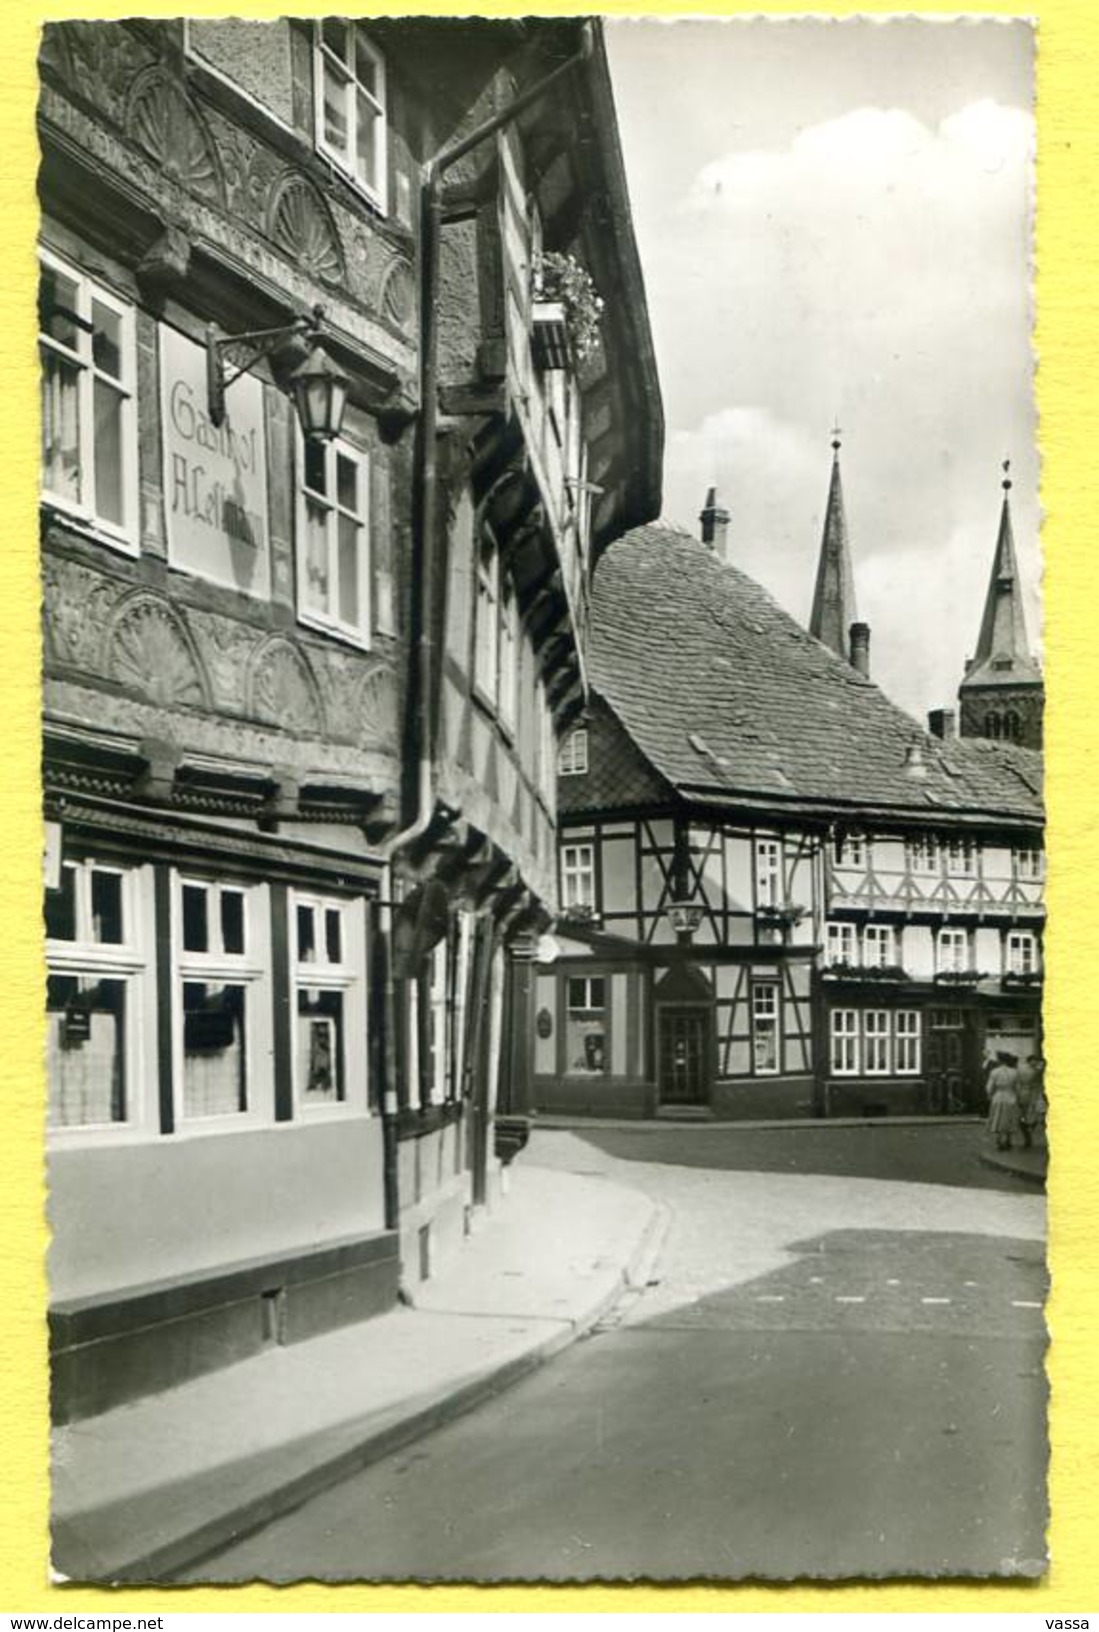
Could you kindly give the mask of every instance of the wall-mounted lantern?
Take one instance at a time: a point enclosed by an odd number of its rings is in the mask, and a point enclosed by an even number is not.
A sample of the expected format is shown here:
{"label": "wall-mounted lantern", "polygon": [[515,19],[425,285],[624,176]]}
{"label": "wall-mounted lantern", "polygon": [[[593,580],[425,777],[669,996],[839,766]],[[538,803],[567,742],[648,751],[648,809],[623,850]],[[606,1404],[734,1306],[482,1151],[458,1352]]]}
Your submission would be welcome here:
{"label": "wall-mounted lantern", "polygon": [[[208,326],[206,338],[207,362],[208,416],[214,427],[221,427],[225,418],[225,395],[228,388],[263,357],[268,356],[296,336],[304,340],[310,348],[306,357],[292,372],[288,380],[304,436],[311,439],[331,440],[340,434],[350,380],[328,354],[323,342],[324,307],[317,305],[309,318],[303,317],[281,327],[221,337],[212,325]],[[254,347],[246,361],[227,378],[224,353],[228,347],[246,345]]]}
{"label": "wall-mounted lantern", "polygon": [[704,906],[701,902],[682,900],[671,900],[666,907],[666,917],[675,934],[693,934],[701,923],[704,913]]}

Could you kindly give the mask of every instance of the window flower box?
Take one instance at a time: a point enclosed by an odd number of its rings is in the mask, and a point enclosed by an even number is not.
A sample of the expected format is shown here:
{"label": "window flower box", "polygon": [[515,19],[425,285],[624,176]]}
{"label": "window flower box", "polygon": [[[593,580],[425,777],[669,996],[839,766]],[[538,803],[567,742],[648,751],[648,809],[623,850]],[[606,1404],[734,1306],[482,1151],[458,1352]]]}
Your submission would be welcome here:
{"label": "window flower box", "polygon": [[534,263],[532,285],[532,348],[536,364],[543,369],[560,369],[583,362],[595,351],[600,339],[600,323],[605,303],[597,292],[590,274],[573,255],[549,251],[542,254]]}

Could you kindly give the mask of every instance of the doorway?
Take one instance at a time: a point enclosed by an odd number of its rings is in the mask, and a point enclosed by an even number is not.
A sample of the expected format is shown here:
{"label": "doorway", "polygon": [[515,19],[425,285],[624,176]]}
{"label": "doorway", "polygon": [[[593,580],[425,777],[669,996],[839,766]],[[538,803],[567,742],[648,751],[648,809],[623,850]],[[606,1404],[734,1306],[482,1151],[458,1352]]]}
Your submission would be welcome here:
{"label": "doorway", "polygon": [[662,1105],[695,1106],[708,1104],[710,1095],[710,1009],[701,1005],[661,1005],[658,1026],[659,1092]]}

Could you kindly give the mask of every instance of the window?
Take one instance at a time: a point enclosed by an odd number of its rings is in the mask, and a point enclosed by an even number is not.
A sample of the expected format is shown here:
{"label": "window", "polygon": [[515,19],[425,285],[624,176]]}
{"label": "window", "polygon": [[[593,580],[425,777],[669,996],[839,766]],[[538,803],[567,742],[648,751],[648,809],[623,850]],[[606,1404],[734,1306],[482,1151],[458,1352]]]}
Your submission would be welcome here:
{"label": "window", "polygon": [[851,923],[839,922],[828,922],[826,926],[826,939],[825,956],[827,965],[845,964],[850,965],[856,964],[857,959],[855,926]]}
{"label": "window", "polygon": [[133,308],[53,256],[42,254],[39,291],[40,348],[42,367],[42,486],[45,497],[92,524],[112,542],[137,553],[137,445],[134,407],[135,353]]}
{"label": "window", "polygon": [[379,210],[386,210],[386,81],[384,60],[360,24],[341,18],[326,18],[317,25],[315,52],[316,137],[318,150],[369,197]]}
{"label": "window", "polygon": [[600,1075],[606,1071],[608,1054],[606,1031],[605,980],[601,977],[567,977],[566,1044],[566,1072],[570,1075]]}
{"label": "window", "polygon": [[887,1075],[890,1070],[890,1013],[886,1010],[867,1010],[864,1014],[864,1070],[866,1075]]}
{"label": "window", "polygon": [[974,840],[957,837],[951,837],[945,844],[947,875],[959,877],[976,877],[980,852],[980,845]]}
{"label": "window", "polygon": [[370,628],[369,585],[369,534],[368,517],[369,469],[366,456],[342,441],[323,442],[298,435],[302,474],[298,506],[298,558],[299,614],[302,620],[343,635],[361,645],[368,645]]}
{"label": "window", "polygon": [[1016,975],[1032,975],[1038,972],[1038,956],[1037,939],[1034,931],[1009,931],[1006,936],[1005,953],[1005,972]]}
{"label": "window", "polygon": [[862,835],[858,834],[838,832],[833,839],[833,856],[835,864],[850,867],[862,867],[866,865],[866,844]]}
{"label": "window", "polygon": [[1044,852],[1038,848],[1020,847],[1013,850],[1013,860],[1015,876],[1019,881],[1041,881],[1044,871]]}
{"label": "window", "polygon": [[295,892],[292,898],[294,1081],[296,1102],[304,1108],[343,1104],[348,1098],[350,1004],[359,984],[347,903]]}
{"label": "window", "polygon": [[562,904],[565,911],[576,909],[593,910],[595,905],[594,874],[594,846],[589,843],[579,844],[565,844],[562,848]]}
{"label": "window", "polygon": [[867,924],[863,934],[863,962],[866,967],[875,968],[884,968],[894,965],[897,961],[894,932],[893,927],[889,925]]}
{"label": "window", "polygon": [[257,1067],[251,1056],[255,987],[262,974],[262,964],[254,961],[258,936],[253,925],[256,892],[239,886],[181,878],[177,880],[177,972],[181,1018],[179,1029],[181,1056],[177,1065],[180,1116],[184,1121],[241,1115],[256,1109],[254,1089]]}
{"label": "window", "polygon": [[895,1070],[898,1075],[918,1075],[921,1068],[921,1030],[920,1015],[918,1011],[898,1010],[895,1015]]}
{"label": "window", "polygon": [[830,1054],[831,1072],[835,1075],[854,1075],[858,1073],[859,1059],[859,1017],[857,1009],[832,1009],[830,1017]]}
{"label": "window", "polygon": [[495,707],[497,695],[499,645],[498,641],[499,559],[494,543],[483,535],[478,546],[477,567],[474,674],[475,684],[486,700]]}
{"label": "window", "polygon": [[759,1074],[776,1074],[779,1069],[778,1047],[779,995],[777,983],[770,982],[752,985],[752,1046],[754,1071]]}
{"label": "window", "polygon": [[758,837],[755,842],[756,902],[757,908],[779,907],[782,899],[780,841]]}
{"label": "window", "polygon": [[965,971],[968,967],[968,932],[963,929],[942,928],[938,931],[936,954],[936,972],[941,973],[957,973]]}
{"label": "window", "polygon": [[588,732],[586,728],[581,727],[573,730],[567,737],[562,745],[558,758],[558,774],[562,776],[582,775],[588,771]]}
{"label": "window", "polygon": [[520,634],[518,604],[514,586],[510,578],[505,575],[500,586],[499,664],[497,707],[501,722],[513,732],[517,717],[518,695],[518,663]]}
{"label": "window", "polygon": [[938,842],[933,835],[921,835],[909,838],[906,842],[907,866],[912,873],[924,875],[933,875],[939,871],[939,853]]}
{"label": "window", "polygon": [[552,811],[556,806],[555,759],[555,732],[553,715],[548,703],[544,683],[539,679],[536,686],[536,702],[538,733],[538,769],[537,780],[539,789],[547,805]]}
{"label": "window", "polygon": [[45,908],[48,973],[48,1120],[54,1129],[111,1127],[135,1122],[140,1073],[138,1056],[140,987],[147,965],[136,920],[135,873],[120,868],[84,861],[63,865],[58,889],[47,890]]}

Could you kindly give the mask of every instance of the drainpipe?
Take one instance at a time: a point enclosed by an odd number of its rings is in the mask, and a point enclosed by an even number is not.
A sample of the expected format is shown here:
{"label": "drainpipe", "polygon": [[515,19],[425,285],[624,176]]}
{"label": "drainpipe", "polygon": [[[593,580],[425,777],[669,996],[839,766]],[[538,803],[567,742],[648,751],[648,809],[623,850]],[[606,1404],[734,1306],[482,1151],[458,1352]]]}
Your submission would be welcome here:
{"label": "drainpipe", "polygon": [[382,926],[387,939],[385,1008],[386,1020],[385,1075],[382,1099],[386,1228],[396,1228],[398,1220],[396,1062],[395,1058],[396,988],[392,965],[393,867],[397,855],[425,833],[434,815],[435,720],[431,702],[434,679],[434,626],[431,612],[435,585],[438,484],[436,451],[438,415],[439,262],[446,173],[468,153],[511,122],[592,54],[593,40],[590,24],[583,27],[580,49],[498,113],[435,155],[424,168],[421,189],[420,419],[414,493],[413,615],[411,633],[417,644],[416,684],[412,699],[412,740],[417,758],[415,806],[411,821],[384,845]]}

